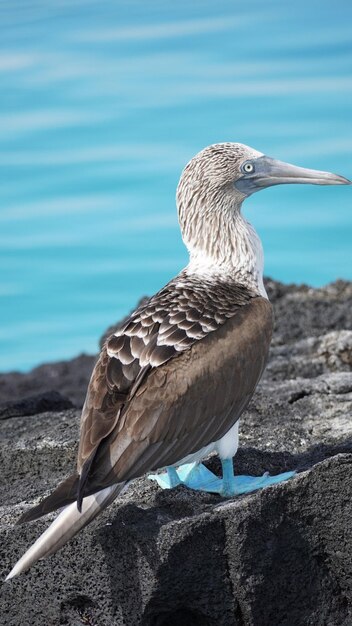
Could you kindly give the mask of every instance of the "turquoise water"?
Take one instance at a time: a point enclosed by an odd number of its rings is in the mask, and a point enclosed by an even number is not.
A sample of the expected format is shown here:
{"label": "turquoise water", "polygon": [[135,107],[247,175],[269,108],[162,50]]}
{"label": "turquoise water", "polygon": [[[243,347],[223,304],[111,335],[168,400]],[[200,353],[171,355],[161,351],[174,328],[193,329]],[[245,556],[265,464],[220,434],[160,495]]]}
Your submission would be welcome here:
{"label": "turquoise water", "polygon": [[[0,370],[26,369],[41,362],[69,357],[81,351],[95,352],[99,334],[132,307],[141,294],[153,293],[186,264],[186,254],[179,236],[174,200],[175,190],[182,167],[203,146],[220,141],[240,141],[274,157],[308,167],[330,170],[352,177],[351,93],[352,89],[351,2],[309,1],[195,1],[159,2],[66,0],[2,0],[0,4],[0,341]],[[263,238],[266,261],[266,273],[280,280],[323,284],[338,277],[351,278],[352,195],[349,187],[282,187],[256,194],[246,202],[245,213]]]}

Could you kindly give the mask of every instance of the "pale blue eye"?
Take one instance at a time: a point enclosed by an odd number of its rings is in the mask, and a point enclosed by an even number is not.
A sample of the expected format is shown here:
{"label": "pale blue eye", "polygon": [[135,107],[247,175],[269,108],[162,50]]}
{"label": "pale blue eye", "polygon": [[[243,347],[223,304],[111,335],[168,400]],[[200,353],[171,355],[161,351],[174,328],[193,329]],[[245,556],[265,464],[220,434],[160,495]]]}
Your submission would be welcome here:
{"label": "pale blue eye", "polygon": [[253,173],[254,171],[254,167],[253,163],[248,161],[249,162],[245,162],[242,166],[242,168],[241,168],[244,173]]}

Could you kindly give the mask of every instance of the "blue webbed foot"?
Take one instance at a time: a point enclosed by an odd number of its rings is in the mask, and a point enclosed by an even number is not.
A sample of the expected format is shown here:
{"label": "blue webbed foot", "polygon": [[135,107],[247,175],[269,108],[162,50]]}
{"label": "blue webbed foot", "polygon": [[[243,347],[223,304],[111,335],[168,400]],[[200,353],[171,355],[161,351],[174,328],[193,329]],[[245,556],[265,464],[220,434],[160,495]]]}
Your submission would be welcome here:
{"label": "blue webbed foot", "polygon": [[232,459],[221,460],[223,473],[222,487],[220,494],[224,497],[230,497],[247,493],[287,480],[295,475],[295,471],[285,472],[271,477],[268,472],[258,477],[243,475],[234,476]]}
{"label": "blue webbed foot", "polygon": [[161,488],[165,489],[169,489],[181,484],[195,490],[201,490],[216,493],[221,489],[222,481],[219,477],[214,474],[201,463],[190,463],[179,466],[177,469],[173,467],[168,467],[166,471],[161,473],[148,475],[148,478],[156,481]]}
{"label": "blue webbed foot", "polygon": [[222,461],[223,477],[222,479],[215,475],[202,464],[194,463],[187,464],[174,468],[167,468],[167,471],[162,473],[149,475],[148,478],[154,480],[164,489],[169,489],[181,484],[193,489],[213,493],[217,493],[225,497],[230,497],[247,493],[287,480],[295,475],[295,471],[285,472],[271,477],[267,472],[261,477],[255,477],[243,475],[234,477],[232,459],[226,459]]}
{"label": "blue webbed foot", "polygon": [[166,471],[158,474],[154,474],[148,475],[148,479],[155,480],[162,489],[171,489],[181,484],[182,484],[182,480],[179,475],[175,467],[169,466],[171,467],[167,467]]}

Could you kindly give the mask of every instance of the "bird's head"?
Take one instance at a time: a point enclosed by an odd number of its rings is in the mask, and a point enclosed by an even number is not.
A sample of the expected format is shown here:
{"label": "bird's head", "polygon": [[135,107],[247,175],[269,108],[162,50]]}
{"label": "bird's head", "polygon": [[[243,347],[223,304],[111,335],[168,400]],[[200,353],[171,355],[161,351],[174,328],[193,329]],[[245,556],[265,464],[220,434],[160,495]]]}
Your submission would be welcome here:
{"label": "bird's head", "polygon": [[219,143],[207,147],[197,154],[186,166],[182,174],[178,189],[178,195],[185,194],[190,198],[199,196],[215,195],[226,204],[230,202],[234,205],[241,204],[244,199],[255,192],[274,185],[285,184],[343,185],[352,183],[348,179],[332,173],[299,167],[271,158],[256,150],[240,143]]}
{"label": "bird's head", "polygon": [[269,157],[243,144],[230,142],[215,144],[207,147],[197,154],[186,166],[182,173],[177,191],[177,201],[180,224],[184,240],[190,251],[203,245],[200,241],[212,233],[212,242],[205,242],[207,248],[214,245],[214,241],[217,235],[223,240],[224,230],[232,218],[239,214],[243,200],[255,192],[274,185],[287,184],[343,185],[352,183],[348,179],[332,173],[299,167]]}

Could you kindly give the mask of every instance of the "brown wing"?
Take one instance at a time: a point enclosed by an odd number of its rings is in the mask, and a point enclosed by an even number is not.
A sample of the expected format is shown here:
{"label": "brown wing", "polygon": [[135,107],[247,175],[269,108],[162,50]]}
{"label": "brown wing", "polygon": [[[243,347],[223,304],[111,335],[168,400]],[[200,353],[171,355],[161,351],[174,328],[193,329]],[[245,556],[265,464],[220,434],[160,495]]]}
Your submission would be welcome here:
{"label": "brown wing", "polygon": [[132,479],[154,469],[175,464],[188,455],[221,438],[237,420],[250,399],[266,363],[272,331],[272,307],[265,298],[257,297],[238,309],[234,315],[222,326],[194,345],[185,353],[157,368],[151,370],[124,409],[110,434],[100,444],[90,470],[85,495],[111,484]]}
{"label": "brown wing", "polygon": [[[238,292],[232,294],[232,310],[220,290],[216,289],[221,301],[222,315],[213,309],[211,300],[206,307],[206,321],[200,324],[205,330],[212,325],[207,319],[217,319],[218,327],[196,342],[182,353],[175,348],[173,354],[178,357],[171,359],[169,352],[151,351],[151,361],[166,359],[158,368],[148,364],[139,366],[135,379],[130,382],[128,364],[130,357],[124,342],[119,346],[113,336],[103,349],[92,376],[83,413],[78,473],[71,476],[38,505],[23,515],[19,522],[29,521],[76,500],[80,503],[82,497],[114,483],[126,481],[163,466],[175,464],[187,455],[222,437],[236,421],[251,397],[265,365],[272,331],[272,311],[270,303],[262,298]],[[162,323],[157,321],[149,340],[154,342]],[[108,350],[111,354],[120,352],[121,360],[109,355]],[[202,308],[198,302],[198,312]]]}
{"label": "brown wing", "polygon": [[146,304],[138,308],[118,331],[108,339],[103,348],[92,375],[82,413],[80,439],[77,468],[81,478],[81,488],[85,481],[98,446],[116,428],[121,429],[125,419],[123,415],[125,407],[129,405],[144,380],[149,377],[151,372],[158,369],[165,363],[189,349],[192,345],[215,331],[240,308],[253,297],[253,293],[241,285],[235,285],[230,288],[221,284],[206,283],[181,274],[158,293]]}

